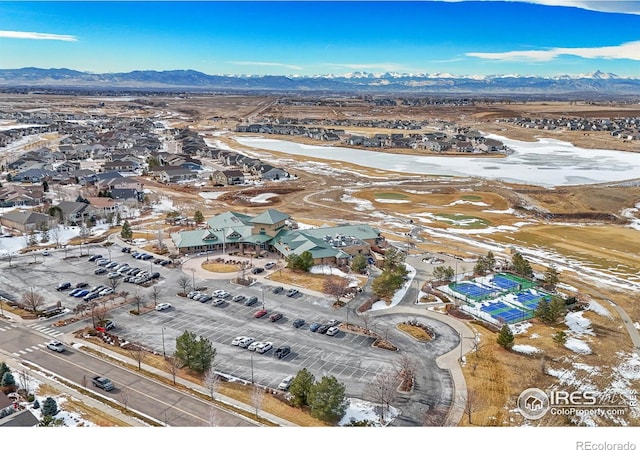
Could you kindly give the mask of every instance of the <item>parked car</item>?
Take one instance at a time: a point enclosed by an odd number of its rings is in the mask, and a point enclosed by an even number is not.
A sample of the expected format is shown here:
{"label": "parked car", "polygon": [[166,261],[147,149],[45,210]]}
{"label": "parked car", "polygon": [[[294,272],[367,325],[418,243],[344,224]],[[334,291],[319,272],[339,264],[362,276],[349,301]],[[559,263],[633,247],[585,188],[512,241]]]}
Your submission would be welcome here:
{"label": "parked car", "polygon": [[74,296],[79,292],[83,290],[80,288],[76,288],[71,291],[70,291],[68,295],[70,296]]}
{"label": "parked car", "polygon": [[104,289],[100,291],[99,290],[99,295],[102,296],[109,295],[114,293],[114,289],[108,287]]}
{"label": "parked car", "polygon": [[75,294],[74,293],[74,297],[79,298],[83,297],[89,294],[90,292],[89,290],[85,289],[81,289],[80,291]]}
{"label": "parked car", "polygon": [[113,320],[109,319],[105,321],[104,329],[108,331],[117,327],[117,323]]}
{"label": "parked car", "polygon": [[298,328],[302,327],[305,323],[305,320],[303,319],[297,319],[292,322],[293,327]]}
{"label": "parked car", "polygon": [[51,253],[47,250],[43,250],[41,254],[44,256],[49,256],[50,254]]}
{"label": "parked car", "polygon": [[48,343],[47,344],[47,348],[54,351],[61,353],[64,352],[65,348],[64,344],[58,341],[53,340]]}
{"label": "parked car", "polygon": [[297,295],[300,292],[296,289],[289,289],[286,295],[289,297],[293,297]]}
{"label": "parked car", "polygon": [[123,247],[121,250],[121,252],[127,253],[131,253],[131,248],[129,247]]}
{"label": "parked car", "polygon": [[171,308],[172,305],[169,303],[158,303],[160,304],[156,305],[156,311],[163,311],[168,309]]}
{"label": "parked car", "polygon": [[239,342],[238,346],[246,349],[249,345],[255,341],[255,339],[251,337],[245,337]]}
{"label": "parked car", "polygon": [[262,344],[262,342],[260,341],[255,341],[251,343],[247,348],[248,351],[255,351],[258,346]]}
{"label": "parked car", "polygon": [[280,390],[287,391],[289,388],[294,378],[293,374],[286,377],[279,383],[278,388]]}
{"label": "parked car", "polygon": [[101,258],[103,259],[100,259],[96,260],[96,265],[103,267],[110,263],[108,259]]}
{"label": "parked car", "polygon": [[281,346],[276,349],[273,355],[279,359],[281,359],[287,356],[291,351],[291,350],[289,346]]}
{"label": "parked car", "polygon": [[69,282],[62,282],[64,283],[60,283],[56,288],[57,291],[62,291],[71,288],[71,283]]}
{"label": "parked car", "polygon": [[214,300],[213,298],[212,305],[215,306],[221,306],[225,304],[226,303],[224,299],[220,298],[215,298]]}
{"label": "parked car", "polygon": [[254,313],[254,317],[256,318],[260,318],[266,315],[269,312],[265,309],[260,309],[262,310],[259,310]]}
{"label": "parked car", "polygon": [[328,320],[325,324],[331,327],[335,327],[339,325],[341,323],[340,321],[335,319]]}
{"label": "parked car", "polygon": [[161,266],[166,266],[170,264],[172,262],[169,260],[162,260],[160,263]]}
{"label": "parked car", "polygon": [[242,302],[246,300],[246,297],[243,295],[236,295],[232,297],[232,301],[235,302]]}
{"label": "parked car", "polygon": [[244,305],[248,306],[252,306],[258,302],[258,298],[255,296],[251,296],[253,297],[249,297],[244,303]]}
{"label": "parked car", "polygon": [[238,336],[232,340],[231,345],[235,346],[239,346],[240,343],[244,341],[247,337],[245,336]]}
{"label": "parked car", "polygon": [[276,265],[276,264],[272,262],[268,262],[270,263],[265,264],[264,269],[267,270],[273,269]]}
{"label": "parked car", "polygon": [[112,269],[119,265],[117,264],[119,263],[111,261],[113,262],[111,262],[107,263],[104,267],[107,269]]}
{"label": "parked car", "polygon": [[121,275],[120,273],[116,272],[109,272],[107,276],[109,279],[116,278],[120,277]]}
{"label": "parked car", "polygon": [[141,269],[137,268],[133,268],[130,272],[129,275],[136,276],[140,271],[141,273]]}
{"label": "parked car", "polygon": [[323,325],[321,325],[316,331],[321,334],[325,334],[331,327],[325,324]]}
{"label": "parked car", "polygon": [[187,294],[187,298],[193,299],[197,294],[201,294],[199,293],[201,292],[193,290],[195,291],[191,291]]}
{"label": "parked car", "polygon": [[98,254],[94,254],[88,258],[88,261],[93,262],[97,260],[102,258],[102,255]]}
{"label": "parked car", "polygon": [[92,292],[94,293],[89,293],[89,294],[83,297],[83,300],[87,302],[97,298],[99,297],[99,294],[96,292]]}
{"label": "parked car", "polygon": [[273,356],[274,356],[279,359],[281,359],[288,355],[291,351],[291,347],[287,345],[283,345],[282,347],[278,347],[274,353],[273,351]]}
{"label": "parked car", "polygon": [[230,297],[230,293],[225,291],[222,291],[222,293],[218,294],[217,297],[222,299],[226,299],[226,298]]}
{"label": "parked car", "polygon": [[212,300],[213,297],[211,295],[203,294],[198,300],[199,302],[204,303],[208,302],[208,301]]}
{"label": "parked car", "polygon": [[106,288],[108,286],[99,285],[97,286],[96,286],[91,289],[90,290],[91,293],[95,293],[100,291]]}
{"label": "parked car", "polygon": [[263,268],[255,267],[251,269],[251,273],[254,274],[259,274],[263,272],[264,272],[264,270]]}
{"label": "parked car", "polygon": [[283,316],[281,313],[277,312],[275,312],[269,316],[269,320],[272,322],[275,322],[281,319]]}
{"label": "parked car", "polygon": [[321,324],[319,323],[313,322],[315,323],[311,323],[309,327],[310,331],[315,332],[319,331],[318,330],[321,326]]}
{"label": "parked car", "polygon": [[284,291],[284,288],[281,286],[277,286],[272,289],[272,293],[277,294],[278,294]]}
{"label": "parked car", "polygon": [[272,342],[262,342],[257,346],[256,347],[255,351],[258,353],[263,354],[267,352],[271,349],[273,348],[273,346]]}
{"label": "parked car", "polygon": [[326,332],[327,335],[329,336],[333,336],[337,335],[339,331],[340,331],[338,327],[334,326],[333,327],[329,327]]}

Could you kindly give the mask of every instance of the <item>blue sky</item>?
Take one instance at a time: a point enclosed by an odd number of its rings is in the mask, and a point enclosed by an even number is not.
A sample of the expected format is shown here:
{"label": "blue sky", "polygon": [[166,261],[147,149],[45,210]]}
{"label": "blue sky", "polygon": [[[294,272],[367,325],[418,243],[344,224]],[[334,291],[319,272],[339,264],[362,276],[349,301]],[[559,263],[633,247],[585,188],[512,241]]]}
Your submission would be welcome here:
{"label": "blue sky", "polygon": [[154,70],[191,69],[210,74],[300,75],[341,74],[352,72],[451,73],[457,75],[517,74],[550,75],[588,73],[596,70],[640,78],[640,1],[580,1],[576,0],[498,1],[423,1],[416,2],[299,2],[287,1],[171,2],[105,2],[47,2],[0,2],[0,68],[40,67],[45,68],[65,68],[100,73]]}

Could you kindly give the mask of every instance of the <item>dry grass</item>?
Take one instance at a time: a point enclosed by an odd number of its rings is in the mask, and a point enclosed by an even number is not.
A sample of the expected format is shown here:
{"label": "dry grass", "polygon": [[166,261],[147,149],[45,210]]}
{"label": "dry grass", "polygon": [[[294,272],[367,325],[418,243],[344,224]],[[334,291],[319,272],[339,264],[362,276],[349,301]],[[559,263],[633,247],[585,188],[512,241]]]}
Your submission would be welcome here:
{"label": "dry grass", "polygon": [[430,341],[431,337],[425,330],[420,327],[403,323],[397,324],[397,328],[413,337],[414,338],[420,341]]}
{"label": "dry grass", "polygon": [[203,262],[201,266],[204,270],[217,273],[228,273],[237,272],[241,270],[241,266],[237,265],[211,262]]}
{"label": "dry grass", "polygon": [[299,272],[284,268],[274,272],[266,277],[269,280],[313,290],[318,292],[322,292],[325,281],[328,278],[334,278],[336,279],[341,278],[335,275],[314,274],[306,272]]}

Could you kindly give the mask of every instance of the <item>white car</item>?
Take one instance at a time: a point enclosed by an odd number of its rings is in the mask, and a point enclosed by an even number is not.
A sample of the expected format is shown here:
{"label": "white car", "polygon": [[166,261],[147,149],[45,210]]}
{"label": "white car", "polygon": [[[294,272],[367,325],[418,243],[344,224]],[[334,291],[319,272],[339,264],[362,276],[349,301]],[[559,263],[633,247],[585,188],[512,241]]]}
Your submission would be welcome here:
{"label": "white car", "polygon": [[334,326],[332,327],[331,327],[326,331],[326,335],[330,336],[334,336],[339,333],[339,328]]}
{"label": "white car", "polygon": [[160,303],[156,305],[156,310],[159,311],[167,310],[167,309],[171,308],[171,304],[169,303]]}
{"label": "white car", "polygon": [[61,353],[64,352],[65,348],[63,343],[54,340],[47,343],[47,348],[54,351]]}
{"label": "white car", "polygon": [[247,348],[247,350],[251,351],[255,351],[256,350],[258,346],[262,345],[263,343],[259,341],[253,341]]}
{"label": "white car", "polygon": [[242,348],[246,348],[252,343],[256,340],[255,339],[251,337],[244,337],[244,339],[239,342],[238,346]]}
{"label": "white car", "polygon": [[262,354],[265,353],[270,350],[273,346],[274,345],[270,342],[262,342],[261,344],[256,347],[255,351],[258,353]]}
{"label": "white car", "polygon": [[216,297],[223,299],[230,297],[230,293],[225,291],[221,291]]}
{"label": "white car", "polygon": [[242,341],[246,339],[246,336],[239,336],[235,338],[234,338],[232,342],[231,341],[231,345],[236,346],[238,346]]}
{"label": "white car", "polygon": [[213,290],[212,296],[214,297],[218,297],[222,294],[226,292],[227,291],[221,290],[215,290],[214,292]]}
{"label": "white car", "polygon": [[221,298],[214,298],[211,304],[214,306],[220,306],[224,304],[225,304],[225,300]]}
{"label": "white car", "polygon": [[99,295],[102,296],[103,296],[115,293],[113,292],[115,291],[111,288],[107,288],[100,291],[99,290]]}
{"label": "white car", "polygon": [[116,272],[109,272],[107,276],[109,279],[116,278],[121,276],[121,274]]}
{"label": "white car", "polygon": [[292,375],[288,375],[290,376],[285,377],[278,386],[278,389],[286,391],[287,390],[288,390],[294,378],[294,376]]}

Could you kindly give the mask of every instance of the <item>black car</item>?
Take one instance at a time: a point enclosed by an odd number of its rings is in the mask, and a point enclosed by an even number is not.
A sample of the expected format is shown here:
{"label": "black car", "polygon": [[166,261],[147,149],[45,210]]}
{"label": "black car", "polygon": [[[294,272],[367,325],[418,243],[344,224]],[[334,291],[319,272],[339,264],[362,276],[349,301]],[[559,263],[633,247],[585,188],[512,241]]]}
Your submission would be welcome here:
{"label": "black car", "polygon": [[161,258],[157,258],[155,259],[154,259],[153,263],[156,264],[160,264],[163,260]]}
{"label": "black car", "polygon": [[106,273],[107,271],[108,270],[103,267],[98,267],[94,272],[94,274],[98,275]]}
{"label": "black car", "polygon": [[93,254],[95,255],[90,256],[88,260],[88,261],[92,262],[97,260],[101,258],[102,258],[102,256],[98,254]]}
{"label": "black car", "polygon": [[149,278],[152,279],[156,279],[160,277],[160,273],[158,272],[152,272],[154,273],[150,274]]}
{"label": "black car", "polygon": [[285,289],[281,286],[277,286],[272,289],[272,293],[277,294],[282,293],[284,290]]}
{"label": "black car", "polygon": [[251,306],[257,303],[258,302],[258,298],[255,296],[253,296],[249,298],[244,302],[244,305],[249,306]]}
{"label": "black car", "polygon": [[302,327],[305,323],[305,320],[303,319],[297,319],[292,322],[293,327],[298,328]]}
{"label": "black car", "polygon": [[291,351],[291,350],[289,346],[283,346],[277,348],[274,353],[275,354],[273,355],[279,359],[281,359],[287,356]]}
{"label": "black car", "polygon": [[71,283],[67,282],[63,283],[62,283],[57,286],[56,290],[61,291],[71,288]]}
{"label": "black car", "polygon": [[246,297],[243,295],[239,294],[234,296],[233,295],[232,301],[237,303],[246,301]]}
{"label": "black car", "polygon": [[89,284],[85,282],[80,282],[75,285],[75,288],[84,288],[88,286]]}
{"label": "black car", "polygon": [[121,250],[121,252],[127,253],[131,253],[131,248],[129,247],[123,247]]}
{"label": "black car", "polygon": [[169,260],[162,260],[159,264],[162,266],[166,266],[172,262]]}
{"label": "black car", "polygon": [[254,274],[259,274],[265,271],[264,270],[263,268],[256,267],[252,269],[251,268],[251,273]]}
{"label": "black car", "polygon": [[321,334],[325,334],[329,328],[332,328],[328,325],[325,324],[318,327],[316,331]]}

